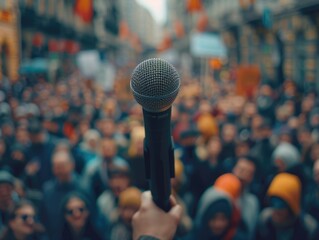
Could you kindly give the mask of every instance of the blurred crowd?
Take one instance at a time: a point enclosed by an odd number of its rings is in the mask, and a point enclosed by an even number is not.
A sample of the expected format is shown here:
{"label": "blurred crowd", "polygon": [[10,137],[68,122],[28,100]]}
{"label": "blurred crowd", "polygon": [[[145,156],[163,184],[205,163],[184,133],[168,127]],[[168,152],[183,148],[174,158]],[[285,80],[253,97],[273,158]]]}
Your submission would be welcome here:
{"label": "blurred crowd", "polygon": [[[278,85],[262,81],[254,95],[247,98],[236,95],[235,82],[231,77],[214,80],[208,93],[203,96],[198,80],[186,77],[182,81],[181,91],[172,108],[172,131],[175,147],[175,177],[172,181],[172,192],[183,209],[183,216],[176,233],[176,239],[221,239],[225,240],[274,239],[280,240],[319,239],[319,117],[318,96],[315,88],[305,92],[291,80]],[[132,240],[132,217],[141,205],[141,193],[149,188],[145,176],[143,150],[144,133],[142,107],[133,101],[118,99],[112,90],[107,92],[93,81],[84,78],[75,70],[73,73],[53,83],[49,82],[42,76],[22,77],[16,84],[3,80],[0,86],[0,239],[75,239],[93,239]],[[117,77],[124,73],[123,69],[118,69]]]}

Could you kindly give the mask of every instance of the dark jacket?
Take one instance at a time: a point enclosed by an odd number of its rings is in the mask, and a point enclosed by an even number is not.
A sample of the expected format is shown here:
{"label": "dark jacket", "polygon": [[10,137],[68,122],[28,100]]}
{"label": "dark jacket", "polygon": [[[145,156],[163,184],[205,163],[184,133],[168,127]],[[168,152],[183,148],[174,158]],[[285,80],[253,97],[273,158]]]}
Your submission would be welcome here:
{"label": "dark jacket", "polygon": [[73,191],[81,191],[79,179],[75,174],[71,182],[62,184],[55,179],[49,181],[44,184],[43,195],[43,201],[41,205],[41,217],[42,221],[46,227],[49,235],[51,239],[56,239],[57,236],[55,235],[61,227],[60,219],[62,219],[61,212],[57,209],[60,209],[61,202],[67,194]]}
{"label": "dark jacket", "polygon": [[267,208],[261,213],[259,221],[257,225],[256,234],[256,239],[261,240],[279,240],[283,239],[288,240],[315,240],[319,239],[318,225],[314,219],[308,214],[304,214],[297,216],[295,220],[291,226],[281,230],[278,228],[276,228],[272,221],[271,215],[272,215],[272,208]]}
{"label": "dark jacket", "polygon": [[[219,240],[246,240],[248,237],[246,227],[241,219],[240,214],[234,205],[231,199],[224,193],[212,187],[205,191],[199,202],[199,208],[195,219],[193,231],[187,239],[190,240],[197,240],[195,239],[208,240],[214,239]],[[213,235],[209,228],[208,224],[210,219],[213,212],[216,213],[220,211],[219,207],[221,202],[223,202],[223,208],[226,207],[226,214],[229,221],[229,224],[226,230],[221,235],[217,236]]]}

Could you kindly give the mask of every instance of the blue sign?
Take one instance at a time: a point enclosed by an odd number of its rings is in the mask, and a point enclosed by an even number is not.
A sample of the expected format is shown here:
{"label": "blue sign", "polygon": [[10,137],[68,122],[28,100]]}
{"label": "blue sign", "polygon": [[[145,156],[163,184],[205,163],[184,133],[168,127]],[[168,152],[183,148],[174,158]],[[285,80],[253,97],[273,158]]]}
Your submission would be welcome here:
{"label": "blue sign", "polygon": [[227,52],[226,48],[222,39],[219,34],[205,33],[196,33],[191,36],[190,46],[191,54],[197,57],[213,57],[226,58],[227,54]]}

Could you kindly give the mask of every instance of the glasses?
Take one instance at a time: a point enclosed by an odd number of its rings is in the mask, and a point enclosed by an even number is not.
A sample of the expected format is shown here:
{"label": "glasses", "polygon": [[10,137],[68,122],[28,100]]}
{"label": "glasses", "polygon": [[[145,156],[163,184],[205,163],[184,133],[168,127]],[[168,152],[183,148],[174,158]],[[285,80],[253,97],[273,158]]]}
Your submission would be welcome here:
{"label": "glasses", "polygon": [[82,214],[83,213],[87,210],[86,209],[85,207],[77,207],[79,208],[67,209],[66,208],[66,212],[65,210],[66,215],[71,216],[73,216],[76,211]]}
{"label": "glasses", "polygon": [[34,215],[24,214],[20,214],[22,215],[17,215],[16,217],[21,219],[23,222],[27,222],[31,220],[32,221],[36,221],[36,216]]}

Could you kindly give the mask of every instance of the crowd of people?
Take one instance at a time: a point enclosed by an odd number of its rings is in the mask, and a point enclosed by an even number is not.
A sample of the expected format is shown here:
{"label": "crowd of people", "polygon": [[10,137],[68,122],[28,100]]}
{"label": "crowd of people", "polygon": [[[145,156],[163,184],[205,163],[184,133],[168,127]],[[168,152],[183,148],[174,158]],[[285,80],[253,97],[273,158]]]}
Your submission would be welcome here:
{"label": "crowd of people", "polygon": [[[211,95],[203,95],[197,80],[186,77],[182,79],[182,88],[172,107],[172,132],[175,148],[175,178],[171,180],[172,194],[183,211],[174,239],[264,240],[269,239],[280,240],[319,239],[319,118],[318,97],[316,89],[305,91],[293,81],[286,81],[277,85],[262,81],[255,94],[248,98],[236,95],[235,81],[230,76],[215,80],[211,86]],[[16,83],[0,81],[0,239],[34,239],[69,240],[92,239],[129,240],[133,238],[132,218],[141,206],[142,192],[150,189],[145,174],[143,142],[145,136],[142,109],[134,100],[121,100],[111,91],[106,92],[93,81],[85,79],[77,71],[54,82],[49,82],[42,76],[23,77]],[[119,69],[117,75],[121,75],[123,71]]]}

